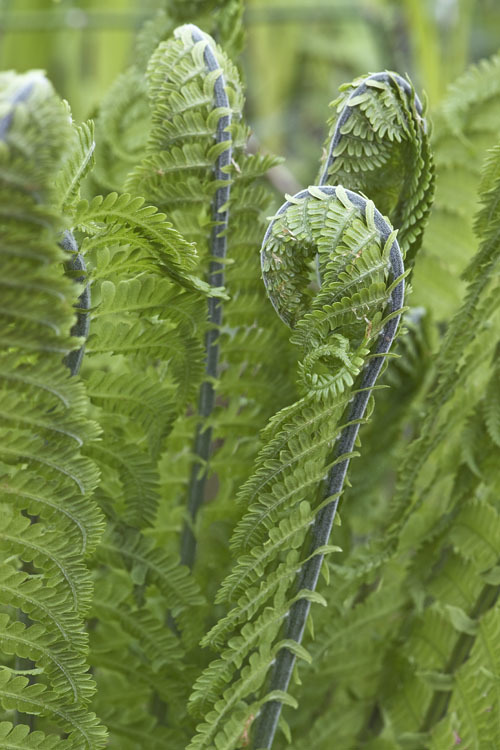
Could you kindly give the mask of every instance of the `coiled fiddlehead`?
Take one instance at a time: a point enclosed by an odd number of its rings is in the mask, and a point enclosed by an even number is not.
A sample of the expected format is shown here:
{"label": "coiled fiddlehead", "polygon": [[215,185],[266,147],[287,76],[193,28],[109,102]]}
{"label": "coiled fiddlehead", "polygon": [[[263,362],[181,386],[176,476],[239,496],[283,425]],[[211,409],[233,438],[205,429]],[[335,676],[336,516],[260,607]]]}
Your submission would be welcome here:
{"label": "coiled fiddlehead", "polygon": [[[311,601],[324,601],[315,590],[324,555],[338,549],[327,544],[351,456],[359,455],[353,450],[360,424],[365,421],[368,401],[397,330],[404,294],[403,252],[389,223],[369,199],[341,186],[320,185],[298,193],[280,208],[264,238],[261,257],[264,280],[273,306],[282,320],[294,330],[292,341],[305,349],[298,373],[304,396],[275,416],[263,433],[264,443],[253,474],[241,490],[240,498],[249,507],[233,534],[232,548],[241,554],[232,572],[223,583],[216,600],[234,602],[227,616],[218,622],[203,641],[224,650],[197,681],[191,700],[193,712],[212,704],[189,749],[217,746],[230,749],[258,715],[252,738],[254,748],[271,748],[282,704],[295,702],[286,692],[296,657],[309,658],[301,643]],[[372,173],[376,166],[394,169],[400,152],[408,149],[407,140],[418,155],[418,169],[422,176],[416,188],[420,196],[418,218],[407,217],[406,247],[416,249],[432,192],[432,176],[421,167],[427,147],[421,106],[406,81],[402,91],[393,73],[367,78],[361,91],[356,81],[352,97],[344,97],[323,174],[335,175],[339,154],[344,154],[342,169],[360,190],[367,182],[377,183]],[[405,159],[399,166],[406,176],[385,195],[384,210],[396,210],[413,181],[407,176]],[[270,669],[272,674],[263,698],[261,690]],[[394,213],[406,216],[404,205]],[[381,178],[380,193],[386,184]]]}
{"label": "coiled fiddlehead", "polygon": [[409,81],[395,73],[386,71],[359,78],[341,88],[341,95],[330,105],[337,110],[331,121],[330,138],[318,184],[337,184],[370,197],[384,216],[398,229],[398,242],[404,254],[406,268],[411,268],[417,251],[421,244],[423,231],[432,203],[434,188],[434,169],[429,144],[423,105]]}
{"label": "coiled fiddlehead", "polygon": [[[366,218],[367,209],[373,212],[372,224],[385,246],[389,245],[390,273],[392,283],[390,287],[389,316],[378,337],[373,355],[364,369],[359,387],[347,412],[345,426],[340,434],[333,457],[334,465],[327,475],[325,498],[334,498],[318,512],[312,530],[308,558],[300,572],[296,591],[315,591],[324,556],[318,551],[328,545],[334,518],[359,429],[364,417],[370,396],[383,365],[385,356],[390,350],[399,322],[404,299],[404,266],[401,251],[390,225],[367,199],[350,191],[345,191],[346,196],[354,207]],[[254,744],[256,748],[271,747],[281,707],[280,701],[269,701],[263,707],[256,732]],[[273,262],[270,252],[269,242],[276,220],[274,218],[264,239],[262,253],[263,277],[272,303],[279,315],[284,319],[276,293],[276,285],[273,276],[281,277],[281,268],[276,275],[276,266],[280,266],[282,262]],[[286,641],[301,643],[311,603],[310,598],[298,598],[291,606],[284,637]],[[284,648],[278,652],[271,682],[271,691],[287,691],[296,656],[294,651]],[[319,189],[323,195],[337,198],[337,193],[342,194],[340,188],[321,185]],[[278,210],[278,216],[285,214],[292,204],[289,200]],[[307,200],[310,194],[305,190],[294,196],[295,200]]]}

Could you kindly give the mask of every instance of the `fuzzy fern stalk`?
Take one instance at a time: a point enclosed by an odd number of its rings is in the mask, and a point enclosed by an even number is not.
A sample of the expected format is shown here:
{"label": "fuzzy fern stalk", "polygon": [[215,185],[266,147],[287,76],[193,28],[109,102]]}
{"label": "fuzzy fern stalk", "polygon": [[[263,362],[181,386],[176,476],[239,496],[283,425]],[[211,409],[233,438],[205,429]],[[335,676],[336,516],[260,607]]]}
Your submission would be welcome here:
{"label": "fuzzy fern stalk", "polygon": [[[231,111],[223,71],[207,38],[196,26],[188,26],[193,42],[205,42],[203,55],[208,73],[207,80],[213,80],[214,111],[218,118],[214,144],[218,155],[215,163],[214,178],[218,186],[215,193],[213,203],[213,227],[210,248],[211,257],[208,280],[211,287],[222,287],[224,283],[224,263],[227,247],[228,205],[230,194],[230,178],[229,169],[232,157],[232,146],[229,128],[231,121]],[[206,357],[205,378],[200,389],[198,405],[199,422],[196,428],[194,447],[194,460],[188,489],[187,510],[189,516],[182,533],[181,542],[181,563],[192,567],[195,555],[196,542],[193,530],[193,525],[199,508],[203,501],[208,469],[207,465],[210,454],[212,430],[207,423],[213,411],[215,400],[215,383],[218,373],[219,349],[218,339],[222,320],[222,304],[220,300],[211,296],[208,300],[208,319],[209,325],[205,338]]]}
{"label": "fuzzy fern stalk", "polygon": [[[64,264],[68,257],[59,244],[66,225],[55,196],[62,165],[73,136],[68,112],[41,72],[22,75],[3,74],[0,79],[0,187],[2,198],[0,243],[2,299],[1,309],[0,406],[2,417],[0,508],[0,543],[2,554],[0,577],[0,646],[4,657],[0,677],[0,702],[5,710],[35,717],[37,732],[32,734],[28,726],[2,722],[2,746],[101,749],[106,743],[106,732],[88,706],[95,689],[87,664],[88,641],[83,623],[89,607],[92,589],[86,558],[94,550],[102,531],[102,518],[91,496],[99,478],[95,464],[81,454],[82,446],[95,440],[100,431],[87,417],[88,403],[81,382],[70,374],[62,361],[82,342],[71,337],[78,286],[64,275]],[[19,673],[16,668],[19,659],[32,661],[32,668]]]}

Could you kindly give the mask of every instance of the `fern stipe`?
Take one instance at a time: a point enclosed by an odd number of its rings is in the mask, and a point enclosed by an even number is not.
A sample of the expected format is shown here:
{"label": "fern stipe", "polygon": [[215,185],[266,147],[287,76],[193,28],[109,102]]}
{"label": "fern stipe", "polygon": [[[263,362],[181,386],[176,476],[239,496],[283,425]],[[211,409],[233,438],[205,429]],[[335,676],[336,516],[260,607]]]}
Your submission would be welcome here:
{"label": "fern stipe", "polygon": [[[209,459],[212,431],[205,422],[213,410],[215,402],[214,382],[218,373],[219,349],[219,334],[222,321],[222,300],[212,296],[208,300],[208,316],[209,326],[205,339],[206,358],[205,371],[206,376],[200,388],[198,403],[198,413],[200,420],[196,428],[194,447],[194,459],[188,488],[187,511],[189,518],[185,523],[181,538],[181,563],[191,568],[194,562],[196,546],[193,526],[199,507],[202,505],[207,474],[207,463]],[[188,25],[194,42],[207,42],[204,51],[204,57],[208,72],[220,71],[214,85],[214,108],[224,108],[226,113],[219,117],[217,127],[215,140],[217,144],[227,143],[227,147],[217,157],[213,178],[220,184],[215,193],[212,210],[214,223],[211,240],[211,255],[208,280],[211,287],[222,287],[224,283],[224,261],[227,249],[228,203],[230,196],[230,175],[228,171],[232,157],[232,146],[229,128],[231,124],[231,115],[223,71],[211,47],[211,42],[195,25]]]}

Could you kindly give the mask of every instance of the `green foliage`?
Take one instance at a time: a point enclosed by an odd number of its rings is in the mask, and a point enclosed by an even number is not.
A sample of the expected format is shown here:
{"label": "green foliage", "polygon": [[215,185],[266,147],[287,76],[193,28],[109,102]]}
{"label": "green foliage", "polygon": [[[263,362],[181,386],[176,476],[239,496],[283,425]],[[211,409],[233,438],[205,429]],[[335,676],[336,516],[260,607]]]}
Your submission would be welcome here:
{"label": "green foliage", "polygon": [[[2,469],[1,499],[2,601],[7,607],[0,617],[0,643],[7,660],[2,671],[0,697],[4,710],[35,714],[66,733],[69,738],[56,747],[104,747],[106,734],[88,705],[96,687],[87,667],[87,637],[82,624],[90,606],[92,586],[86,558],[94,551],[102,531],[102,517],[92,497],[100,475],[95,464],[83,455],[82,446],[94,444],[101,430],[88,416],[88,400],[82,383],[71,379],[61,359],[75,347],[69,335],[73,319],[74,284],[64,273],[65,253],[57,244],[66,223],[57,205],[51,204],[52,186],[72,141],[67,112],[42,74],[19,75],[3,74],[1,82],[1,115],[0,123],[2,218],[0,246],[2,257],[2,352],[0,360],[2,435],[0,454]],[[17,674],[19,660],[29,660],[37,675],[37,684],[28,686],[28,678]],[[41,733],[30,744],[43,746]],[[13,741],[25,731],[13,729]],[[15,622],[17,613],[25,613],[26,619]],[[65,201],[72,191],[61,191]]]}
{"label": "green foliage", "polygon": [[478,248],[477,239],[473,232],[474,205],[477,199],[482,165],[488,149],[498,143],[497,123],[500,110],[499,72],[500,60],[497,55],[470,68],[453,84],[435,114],[433,145],[437,169],[437,200],[425,235],[422,261],[416,271],[415,280],[416,302],[433,310],[437,319],[447,319],[458,307],[465,292],[465,283],[457,281]]}
{"label": "green foliage", "polygon": [[[272,200],[265,176],[277,159],[248,153],[241,76],[227,54],[241,45],[240,2],[168,4],[140,33],[136,65],[115,82],[93,122],[77,125],[42,73],[0,75],[1,302],[0,405],[0,748],[46,750],[173,748],[232,750],[292,747],[443,750],[460,744],[478,750],[500,747],[499,477],[499,323],[500,145],[495,143],[496,58],[464,75],[443,103],[432,136],[436,148],[437,206],[423,241],[434,192],[434,171],[424,110],[410,82],[391,72],[360,77],[340,90],[319,184],[288,197],[263,233]],[[453,270],[468,256],[462,303],[456,277],[442,278],[443,299],[434,304],[435,270],[430,249],[452,218],[460,235],[442,247]],[[406,308],[405,284],[414,265],[417,301],[427,307]],[[194,15],[216,27],[221,46],[190,22]],[[477,193],[481,207],[473,219],[472,203]],[[455,183],[460,198],[448,198]]]}

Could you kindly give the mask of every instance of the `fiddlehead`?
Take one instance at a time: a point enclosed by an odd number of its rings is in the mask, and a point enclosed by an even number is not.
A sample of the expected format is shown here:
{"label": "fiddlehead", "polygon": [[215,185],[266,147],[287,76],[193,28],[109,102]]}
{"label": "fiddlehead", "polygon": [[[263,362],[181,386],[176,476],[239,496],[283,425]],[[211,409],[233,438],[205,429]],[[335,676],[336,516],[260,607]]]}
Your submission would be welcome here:
{"label": "fiddlehead", "polygon": [[434,175],[423,105],[408,81],[394,72],[381,72],[357,79],[341,88],[341,95],[330,105],[338,111],[331,121],[330,139],[318,184],[338,184],[369,196],[380,210],[398,230],[398,241],[405,256],[405,266],[410,269],[422,239],[423,229],[432,203],[434,188]]}
{"label": "fiddlehead", "polygon": [[[203,640],[218,647],[226,643],[220,659],[213,662],[197,682],[190,702],[194,712],[213,704],[189,749],[212,746],[234,748],[238,730],[259,713],[252,741],[253,748],[271,747],[282,704],[293,702],[286,692],[296,656],[309,658],[300,644],[311,602],[323,600],[314,592],[324,554],[335,551],[328,541],[349,461],[354,455],[355,440],[377,378],[398,326],[404,291],[402,254],[392,228],[370,200],[340,186],[317,186],[297,194],[281,207],[266,233],[262,249],[263,275],[269,295],[278,315],[295,330],[291,340],[305,348],[299,374],[304,394],[301,400],[274,416],[263,434],[265,445],[257,459],[256,469],[239,494],[249,509],[234,531],[232,549],[243,552],[221,588],[217,601],[233,601],[232,609]],[[399,127],[407,131],[405,117],[411,120],[426,144],[424,128],[414,102],[398,90],[396,97],[401,104]],[[422,211],[412,230],[414,241],[421,230]],[[263,697],[258,697],[270,668],[272,677]],[[393,77],[385,83],[377,81],[376,91],[394,86]],[[385,146],[383,120],[376,125],[381,144]],[[351,116],[340,121],[338,133],[351,124]],[[342,141],[334,131],[333,156]],[[358,181],[363,180],[363,160],[359,160]],[[315,294],[315,276],[321,280],[321,289]],[[239,638],[230,636],[239,627]],[[388,141],[397,140],[392,130]],[[409,179],[400,181],[402,191]],[[331,163],[324,171],[334,171]]]}

